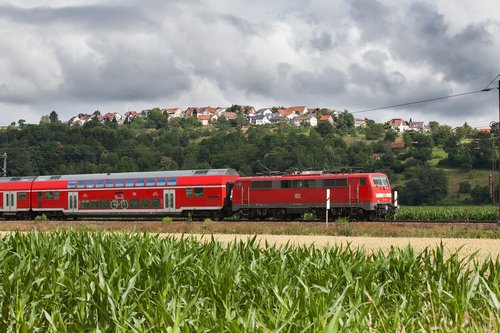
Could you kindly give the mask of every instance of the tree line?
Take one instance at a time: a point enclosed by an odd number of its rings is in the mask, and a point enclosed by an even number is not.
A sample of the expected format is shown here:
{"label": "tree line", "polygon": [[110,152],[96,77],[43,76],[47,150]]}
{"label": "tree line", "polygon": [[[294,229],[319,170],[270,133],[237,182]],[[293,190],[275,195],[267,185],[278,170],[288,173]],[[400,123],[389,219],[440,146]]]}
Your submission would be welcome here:
{"label": "tree line", "polygon": [[[401,136],[386,125],[367,120],[367,127],[355,128],[352,114],[345,112],[336,117],[336,123],[321,122],[317,127],[303,126],[299,127],[286,124],[245,127],[244,116],[232,121],[221,118],[209,126],[204,126],[195,118],[181,118],[170,120],[158,110],[153,110],[144,118],[137,118],[129,123],[120,125],[113,121],[102,124],[97,121],[90,121],[81,126],[71,126],[61,123],[54,112],[41,118],[40,124],[14,124],[0,131],[0,153],[8,153],[8,176],[72,174],[215,168],[234,168],[242,175],[255,175],[288,170],[329,170],[333,172],[343,172],[355,170],[386,172],[394,183],[397,178],[403,185],[398,188],[402,204],[436,204],[447,195],[448,187],[445,173],[430,164],[433,148],[440,147],[448,154],[438,163],[443,166],[465,168],[491,168],[495,153],[490,135],[465,126],[455,131],[448,126],[430,122],[431,133],[405,133]],[[404,149],[396,149],[391,145],[396,141],[404,142]]]}

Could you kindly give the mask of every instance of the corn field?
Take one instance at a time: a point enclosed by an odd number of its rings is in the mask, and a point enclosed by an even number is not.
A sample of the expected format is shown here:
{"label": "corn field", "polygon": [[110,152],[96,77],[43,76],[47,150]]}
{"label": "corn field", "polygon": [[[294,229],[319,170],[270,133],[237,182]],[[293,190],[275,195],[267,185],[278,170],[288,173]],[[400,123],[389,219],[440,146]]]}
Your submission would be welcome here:
{"label": "corn field", "polygon": [[446,259],[443,246],[417,253],[410,247],[372,254],[348,247],[319,248],[286,246],[282,248],[258,245],[254,239],[247,243],[239,242],[224,246],[214,241],[199,243],[193,240],[141,235],[113,235],[67,231],[50,233],[13,233],[0,241],[0,332],[7,332],[323,332],[403,332],[426,331],[448,332],[461,331],[496,331],[500,324],[500,267],[498,258],[479,261],[471,257],[463,259],[456,254]]}
{"label": "corn field", "polygon": [[447,221],[470,221],[493,220],[498,220],[499,208],[495,206],[402,206],[397,211],[394,217],[397,220],[426,220],[430,221],[434,220]]}

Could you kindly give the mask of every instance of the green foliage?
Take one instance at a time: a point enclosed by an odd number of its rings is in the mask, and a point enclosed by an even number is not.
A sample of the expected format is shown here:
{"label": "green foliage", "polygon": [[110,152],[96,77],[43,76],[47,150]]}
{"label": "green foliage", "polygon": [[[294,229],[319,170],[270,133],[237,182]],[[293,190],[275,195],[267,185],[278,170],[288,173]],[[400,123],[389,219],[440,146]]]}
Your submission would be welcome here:
{"label": "green foliage", "polygon": [[227,332],[337,332],[489,331],[500,323],[500,268],[498,260],[491,258],[479,261],[473,256],[463,259],[458,253],[446,254],[444,245],[418,253],[410,247],[403,249],[392,248],[387,252],[368,253],[364,250],[338,246],[326,248],[284,246],[280,248],[266,246],[260,247],[254,239],[247,243],[235,242],[226,246],[214,241],[199,243],[192,240],[131,235],[115,235],[96,233],[57,232],[42,234],[11,234],[0,242],[0,328],[2,332],[95,332],[201,332],[206,331]]}
{"label": "green foliage", "polygon": [[163,223],[169,223],[173,222],[173,218],[171,217],[164,217],[162,220]]}
{"label": "green foliage", "polygon": [[434,220],[443,221],[467,221],[472,220],[476,221],[487,220],[496,220],[498,217],[498,207],[492,206],[414,206],[401,206],[399,210],[395,213],[394,219],[403,221],[410,220],[430,221]]}
{"label": "green foliage", "polygon": [[34,219],[35,222],[44,222],[49,220],[47,216],[44,214],[40,214],[42,215],[37,215]]}
{"label": "green foliage", "polygon": [[445,197],[448,192],[448,180],[446,174],[441,170],[431,168],[427,166],[415,167],[408,171],[406,175],[409,178],[399,192],[400,194],[400,200],[401,204],[412,205],[421,205],[426,204],[431,205],[436,204]]}

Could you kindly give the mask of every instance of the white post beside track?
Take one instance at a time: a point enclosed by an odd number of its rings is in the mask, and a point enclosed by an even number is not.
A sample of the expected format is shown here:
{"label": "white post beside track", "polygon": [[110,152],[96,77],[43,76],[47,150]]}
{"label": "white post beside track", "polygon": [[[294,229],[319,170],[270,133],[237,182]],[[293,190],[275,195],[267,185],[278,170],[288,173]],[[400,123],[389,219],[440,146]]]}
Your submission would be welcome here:
{"label": "white post beside track", "polygon": [[398,192],[396,191],[394,191],[394,206],[397,207],[398,207]]}
{"label": "white post beside track", "polygon": [[327,189],[326,192],[326,226],[328,226],[328,217],[330,206],[330,189]]}

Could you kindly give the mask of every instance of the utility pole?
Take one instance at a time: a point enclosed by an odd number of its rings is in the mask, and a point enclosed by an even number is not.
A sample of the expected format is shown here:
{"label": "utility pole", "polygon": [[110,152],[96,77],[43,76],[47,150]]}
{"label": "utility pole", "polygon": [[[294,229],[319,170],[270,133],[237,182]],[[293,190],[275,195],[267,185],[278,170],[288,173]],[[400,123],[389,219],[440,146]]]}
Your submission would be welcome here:
{"label": "utility pole", "polygon": [[[498,136],[499,134],[498,140],[500,140],[500,78],[498,81],[498,89],[499,103],[498,108],[499,106],[499,116],[498,131]],[[499,207],[498,218],[497,224],[499,224],[500,226],[500,192],[497,198]],[[499,164],[498,168],[499,172],[499,193],[500,191],[500,156],[499,159]],[[493,190],[495,193],[495,188]]]}
{"label": "utility pole", "polygon": [[7,176],[7,155],[5,152],[2,157],[3,157],[3,161],[2,176],[5,177]]}

